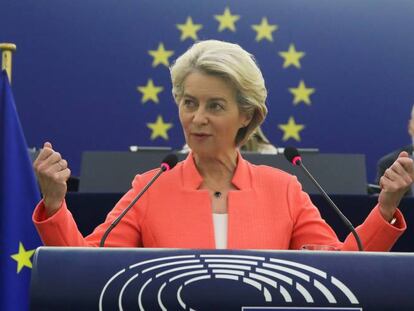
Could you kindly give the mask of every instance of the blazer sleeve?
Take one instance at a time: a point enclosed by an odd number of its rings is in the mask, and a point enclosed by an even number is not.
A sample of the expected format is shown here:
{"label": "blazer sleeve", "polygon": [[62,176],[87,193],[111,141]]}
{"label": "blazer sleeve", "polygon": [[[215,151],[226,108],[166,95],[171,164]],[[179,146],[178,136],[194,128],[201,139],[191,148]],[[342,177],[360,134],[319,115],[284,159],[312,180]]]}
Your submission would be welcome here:
{"label": "blazer sleeve", "polygon": [[[288,188],[288,202],[294,226],[290,246],[291,249],[300,249],[303,245],[308,244],[330,245],[342,250],[353,251],[359,250],[354,236],[350,233],[347,237],[344,242],[339,241],[336,234],[332,229],[322,218],[318,210],[312,203],[308,194],[302,191],[301,186],[295,177],[293,176]],[[406,229],[406,224],[401,212],[397,210],[395,216],[397,220],[394,225],[389,224],[382,216],[377,205],[370,213],[364,222],[356,228],[362,242],[364,250],[369,251],[389,251],[397,240]]]}
{"label": "blazer sleeve", "polygon": [[[43,200],[36,206],[32,217],[36,228],[44,244],[48,246],[99,246],[100,241],[105,231],[116,218],[127,207],[142,188],[141,177],[137,175],[132,184],[132,188],[124,195],[107,216],[105,221],[100,225],[87,237],[83,237],[79,231],[75,221],[72,215],[68,209],[64,200],[61,207],[52,217],[47,217]],[[106,239],[105,246],[112,247],[142,247],[141,224],[145,214],[146,208],[146,199],[144,194],[141,198],[129,211],[115,228],[111,232]]]}
{"label": "blazer sleeve", "polygon": [[[384,219],[379,210],[379,204],[377,204],[362,224],[355,229],[360,237],[364,250],[369,251],[389,251],[398,239],[404,232],[406,229],[406,223],[401,211],[397,209],[394,215],[396,221],[394,225],[392,225]],[[345,250],[358,250],[356,241],[353,235],[349,234],[345,240],[342,249]]]}

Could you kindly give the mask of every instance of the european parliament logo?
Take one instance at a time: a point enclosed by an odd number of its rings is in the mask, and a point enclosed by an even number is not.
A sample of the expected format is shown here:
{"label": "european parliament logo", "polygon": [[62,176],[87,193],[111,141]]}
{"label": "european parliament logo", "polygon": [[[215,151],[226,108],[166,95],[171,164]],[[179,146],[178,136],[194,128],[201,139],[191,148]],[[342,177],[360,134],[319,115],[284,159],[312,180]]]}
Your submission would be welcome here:
{"label": "european parliament logo", "polygon": [[[170,131],[179,128],[172,120],[176,112],[172,110],[171,103],[172,97],[164,103],[159,97],[166,93],[170,94],[170,88],[165,74],[174,59],[184,52],[183,46],[187,47],[198,40],[209,39],[216,39],[239,43],[245,49],[255,55],[264,75],[269,93],[268,106],[274,103],[288,105],[289,116],[283,117],[278,117],[277,122],[272,115],[273,111],[270,107],[271,124],[266,126],[271,131],[266,133],[284,142],[289,141],[302,142],[301,134],[307,127],[295,113],[309,113],[312,102],[312,97],[316,91],[311,82],[301,76],[306,54],[300,47],[300,42],[279,43],[278,34],[288,30],[277,23],[277,18],[273,16],[245,16],[238,13],[236,8],[226,7],[211,16],[205,16],[207,13],[188,15],[185,19],[177,21],[175,25],[170,25],[171,33],[167,33],[169,38],[176,36],[176,44],[167,45],[162,38],[153,43],[153,48],[147,51],[147,64],[152,67],[152,74],[137,86],[137,90],[144,114],[147,110],[157,111],[156,116],[151,116],[146,125],[148,132],[148,139],[159,143],[163,141],[170,141],[171,137]],[[294,76],[293,80],[281,81],[275,78],[285,71]],[[243,31],[242,40],[234,39],[240,27]],[[260,51],[260,57],[255,53]],[[267,70],[270,65],[273,70]],[[208,21],[203,23],[197,20]]]}
{"label": "european parliament logo", "polygon": [[129,297],[136,297],[136,310],[217,310],[217,302],[232,301],[232,309],[225,305],[220,305],[220,310],[234,309],[234,301],[240,304],[240,310],[250,311],[269,310],[337,310],[362,310],[359,300],[349,287],[338,278],[316,267],[294,261],[269,257],[256,256],[206,253],[202,252],[198,254],[192,254],[154,258],[135,263],[116,272],[108,278],[100,294],[99,303],[99,310],[105,310],[105,300],[110,301],[112,297],[117,297],[119,310],[123,310],[123,302]]}
{"label": "european parliament logo", "polygon": [[248,307],[246,308],[242,308],[242,311],[270,311],[274,310],[281,311],[347,311],[362,310],[362,308],[333,308],[327,307],[329,308],[320,307],[322,308],[308,307]]}

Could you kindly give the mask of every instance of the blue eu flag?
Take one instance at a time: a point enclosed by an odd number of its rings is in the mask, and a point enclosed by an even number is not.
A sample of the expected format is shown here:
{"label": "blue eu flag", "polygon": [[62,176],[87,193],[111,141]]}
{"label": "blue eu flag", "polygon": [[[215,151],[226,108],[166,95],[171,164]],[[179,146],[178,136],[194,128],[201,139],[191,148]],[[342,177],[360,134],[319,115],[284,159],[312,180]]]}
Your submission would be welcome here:
{"label": "blue eu flag", "polygon": [[26,143],[17,113],[11,89],[6,72],[2,71],[0,77],[0,265],[1,269],[0,276],[0,310],[28,310],[29,302],[29,287],[33,256],[35,250],[41,243],[38,235],[31,220],[32,210],[40,198],[39,190],[34,175]]}

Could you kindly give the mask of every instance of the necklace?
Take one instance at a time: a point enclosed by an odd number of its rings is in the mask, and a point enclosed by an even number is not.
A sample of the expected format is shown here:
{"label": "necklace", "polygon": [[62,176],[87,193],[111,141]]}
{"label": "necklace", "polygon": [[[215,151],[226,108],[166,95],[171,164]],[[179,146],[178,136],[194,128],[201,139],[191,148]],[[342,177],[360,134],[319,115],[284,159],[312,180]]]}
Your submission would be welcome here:
{"label": "necklace", "polygon": [[222,193],[219,191],[215,191],[214,193],[214,197],[218,199],[222,196]]}

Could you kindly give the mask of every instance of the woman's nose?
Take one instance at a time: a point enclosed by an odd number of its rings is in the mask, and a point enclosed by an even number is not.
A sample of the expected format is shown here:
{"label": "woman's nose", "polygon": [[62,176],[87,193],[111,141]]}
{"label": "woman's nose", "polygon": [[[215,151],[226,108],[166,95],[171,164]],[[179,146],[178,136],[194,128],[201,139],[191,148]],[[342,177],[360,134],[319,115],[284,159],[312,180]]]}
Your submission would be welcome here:
{"label": "woman's nose", "polygon": [[204,109],[198,109],[198,110],[194,112],[193,121],[193,123],[200,124],[198,125],[203,125],[208,123],[208,116]]}

